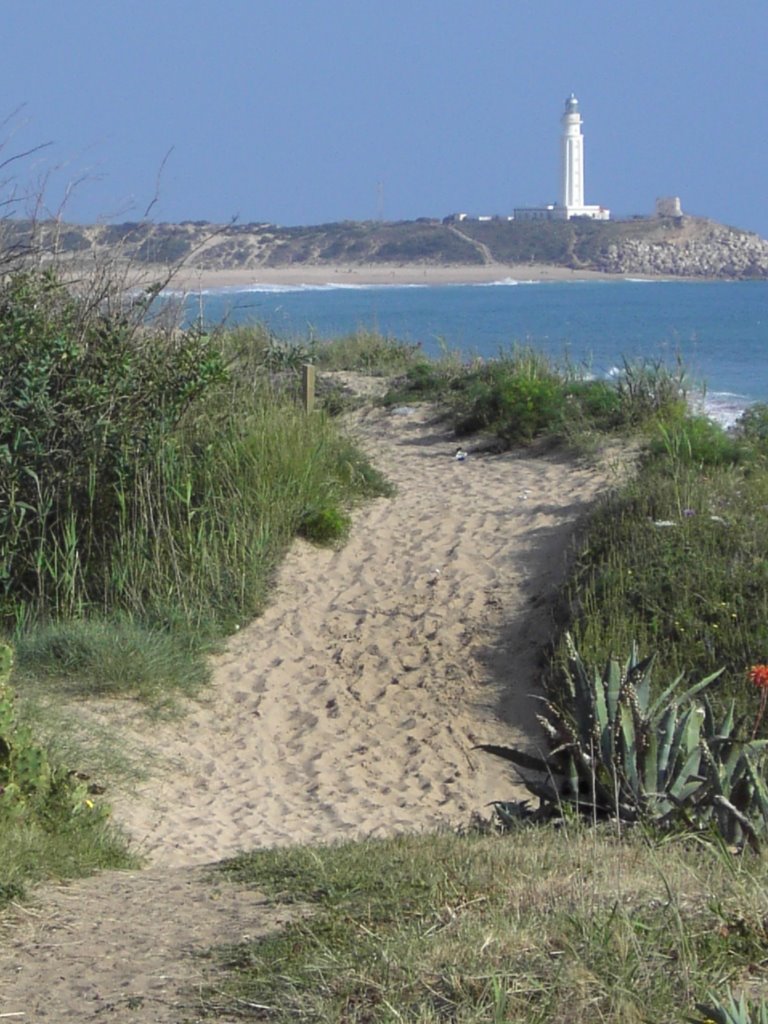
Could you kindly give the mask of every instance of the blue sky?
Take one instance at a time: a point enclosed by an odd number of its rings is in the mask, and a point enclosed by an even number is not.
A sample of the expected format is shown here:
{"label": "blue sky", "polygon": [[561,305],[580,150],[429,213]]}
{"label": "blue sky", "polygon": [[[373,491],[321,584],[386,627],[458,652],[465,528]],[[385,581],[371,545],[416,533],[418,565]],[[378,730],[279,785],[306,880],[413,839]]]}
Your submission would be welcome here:
{"label": "blue sky", "polygon": [[20,184],[44,191],[50,209],[70,192],[64,216],[77,221],[140,219],[157,194],[150,216],[157,220],[268,221],[283,224],[310,224],[346,219],[408,219],[460,211],[484,215],[557,200],[559,121],[566,95],[576,92],[584,119],[587,202],[607,204],[616,214],[650,213],[656,196],[680,194],[684,210],[768,234],[768,1],[758,0],[389,0],[7,0],[3,4],[4,54],[0,69],[5,158],[37,143],[50,142],[46,150],[4,168]]}

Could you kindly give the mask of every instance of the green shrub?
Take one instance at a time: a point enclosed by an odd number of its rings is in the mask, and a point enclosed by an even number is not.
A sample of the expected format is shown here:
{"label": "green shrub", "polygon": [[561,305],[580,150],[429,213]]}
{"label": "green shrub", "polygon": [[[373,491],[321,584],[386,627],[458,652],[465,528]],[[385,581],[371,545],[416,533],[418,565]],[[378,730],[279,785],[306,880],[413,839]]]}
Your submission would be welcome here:
{"label": "green shrub", "polygon": [[350,523],[350,517],[337,507],[331,505],[307,509],[301,516],[298,531],[301,536],[314,543],[322,545],[333,545],[344,539],[349,531]]}
{"label": "green shrub", "polygon": [[529,443],[557,421],[563,396],[562,387],[553,379],[510,376],[478,382],[465,396],[466,408],[456,418],[456,433],[464,434],[492,428],[494,433],[509,444],[522,444]]}
{"label": "green shrub", "polygon": [[442,383],[440,372],[438,367],[431,363],[425,362],[419,362],[407,370],[405,384],[409,389],[418,394],[428,394],[438,392]]}
{"label": "green shrub", "polygon": [[761,449],[768,445],[768,403],[754,403],[743,412],[736,424],[736,433],[747,441],[757,445]]}
{"label": "green shrub", "polygon": [[[267,331],[241,330],[230,336],[183,332],[164,337],[141,332],[127,315],[102,310],[71,296],[55,277],[18,275],[0,290],[0,487],[9,499],[0,514],[0,614],[10,623],[64,619],[96,623],[114,614],[149,626],[152,635],[173,634],[178,624],[203,636],[230,628],[259,611],[272,570],[308,508],[340,509],[369,492],[381,493],[383,482],[320,413],[309,418],[295,403],[292,391],[272,382],[308,355],[294,346],[279,344]],[[316,535],[340,537],[347,525],[341,510],[334,523],[315,528]]]}
{"label": "green shrub", "polygon": [[464,389],[470,370],[450,354],[438,360],[430,361],[419,359],[401,376],[395,378],[383,401],[385,405],[391,406],[411,402],[430,401],[450,405]]}
{"label": "green shrub", "polygon": [[573,426],[607,433],[626,425],[625,411],[618,389],[610,382],[599,380],[575,380],[566,384],[564,390],[565,404],[561,411],[563,422],[567,424],[570,419]]}
{"label": "green shrub", "polygon": [[463,376],[458,378],[446,397],[457,433],[461,435],[481,431],[491,431],[509,444],[525,444],[559,424],[564,381],[542,356],[530,349],[514,349],[510,354],[502,354],[497,360],[468,366]]}
{"label": "green shrub", "polygon": [[449,400],[461,430],[493,429],[512,442],[529,440],[538,434],[567,435],[583,430],[607,433],[618,429],[642,427],[657,419],[674,420],[685,411],[684,375],[680,369],[675,375],[660,363],[626,363],[616,381],[589,380],[568,365],[559,368],[534,350],[516,347],[489,363],[465,367],[463,377],[458,378],[453,389],[455,393]]}
{"label": "green shrub", "polygon": [[268,372],[277,373],[288,371],[295,373],[305,364],[315,362],[317,357],[317,343],[312,339],[286,338],[278,336],[265,324],[257,323],[227,328],[214,332],[217,344],[225,355],[227,364],[234,375],[250,378],[255,376],[263,378]]}

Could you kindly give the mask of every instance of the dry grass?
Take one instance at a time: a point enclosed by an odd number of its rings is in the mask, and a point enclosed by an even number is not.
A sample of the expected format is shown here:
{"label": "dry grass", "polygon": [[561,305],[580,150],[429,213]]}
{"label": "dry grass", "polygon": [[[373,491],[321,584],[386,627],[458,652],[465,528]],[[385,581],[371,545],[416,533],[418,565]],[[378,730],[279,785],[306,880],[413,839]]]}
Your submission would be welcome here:
{"label": "dry grass", "polygon": [[765,864],[695,840],[654,841],[637,832],[623,837],[575,825],[566,829],[528,828],[511,835],[439,835],[250,854],[225,867],[244,882],[270,892],[277,901],[312,903],[313,913],[266,940],[221,952],[233,976],[227,991],[209,997],[218,1006],[252,1004],[271,1007],[265,1018],[278,1021],[514,1021],[553,1024],[588,1020],[626,1022],[683,1020],[699,999],[730,984],[755,991],[765,987],[768,903]]}

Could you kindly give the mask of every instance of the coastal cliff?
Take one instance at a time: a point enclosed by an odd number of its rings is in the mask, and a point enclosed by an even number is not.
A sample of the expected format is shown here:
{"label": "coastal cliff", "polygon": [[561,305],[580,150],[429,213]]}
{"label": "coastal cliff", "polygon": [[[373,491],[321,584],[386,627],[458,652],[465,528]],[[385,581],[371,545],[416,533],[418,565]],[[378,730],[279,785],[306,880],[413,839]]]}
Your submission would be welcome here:
{"label": "coastal cliff", "polygon": [[140,264],[190,267],[213,271],[338,266],[423,267],[548,266],[615,275],[737,279],[768,279],[768,242],[755,234],[701,218],[682,216],[601,222],[586,220],[523,222],[503,219],[444,221],[426,219],[398,222],[343,222],[307,227],[282,227],[271,224],[215,225],[200,221],[169,224],[144,222],[87,226],[49,222],[4,221],[0,227],[0,246],[4,251],[27,246],[53,252],[79,263],[114,254]]}
{"label": "coastal cliff", "polygon": [[625,238],[609,245],[598,269],[626,276],[631,274],[736,279],[765,279],[768,275],[768,242],[754,234],[736,230],[711,222],[699,223],[698,230],[678,239],[652,240]]}

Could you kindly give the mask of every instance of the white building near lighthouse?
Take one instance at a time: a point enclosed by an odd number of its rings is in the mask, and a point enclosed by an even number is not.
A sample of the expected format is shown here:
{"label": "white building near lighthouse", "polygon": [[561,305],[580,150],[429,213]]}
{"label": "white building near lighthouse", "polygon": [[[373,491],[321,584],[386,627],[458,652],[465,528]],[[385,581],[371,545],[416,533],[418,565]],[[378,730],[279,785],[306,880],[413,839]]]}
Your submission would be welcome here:
{"label": "white building near lighthouse", "polygon": [[515,209],[514,213],[515,219],[526,220],[546,219],[551,220],[566,220],[576,217],[588,218],[595,220],[609,220],[611,211],[599,205],[584,205],[584,137],[582,131],[582,120],[576,96],[572,93],[565,102],[565,110],[561,119],[562,128],[561,143],[561,186],[559,203],[541,207]]}

